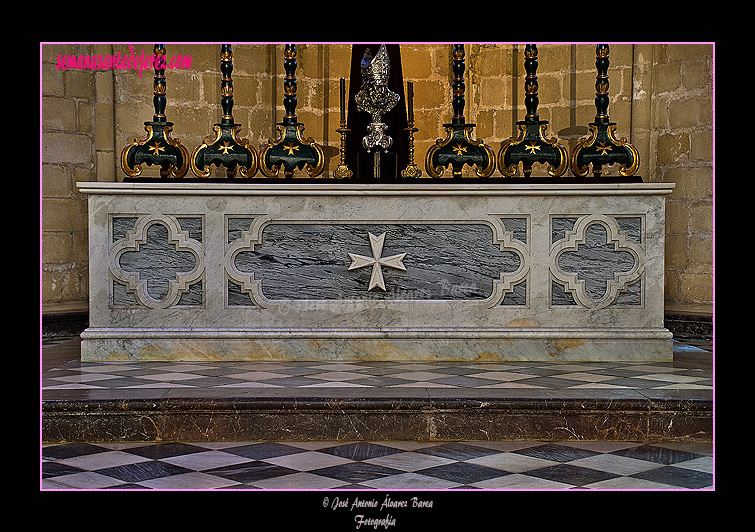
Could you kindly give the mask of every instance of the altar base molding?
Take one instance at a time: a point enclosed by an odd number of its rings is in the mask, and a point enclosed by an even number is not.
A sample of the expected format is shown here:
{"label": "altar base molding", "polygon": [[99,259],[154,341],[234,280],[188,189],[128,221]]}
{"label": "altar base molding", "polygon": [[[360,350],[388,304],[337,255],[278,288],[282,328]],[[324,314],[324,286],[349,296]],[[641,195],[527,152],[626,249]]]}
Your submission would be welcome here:
{"label": "altar base molding", "polygon": [[89,196],[90,326],[82,334],[82,360],[205,361],[279,360],[559,361],[671,361],[671,333],[663,327],[665,196],[673,190],[673,183],[517,184],[442,183],[437,180],[410,184],[350,184],[319,181],[296,183],[171,182],[78,183],[79,190]]}

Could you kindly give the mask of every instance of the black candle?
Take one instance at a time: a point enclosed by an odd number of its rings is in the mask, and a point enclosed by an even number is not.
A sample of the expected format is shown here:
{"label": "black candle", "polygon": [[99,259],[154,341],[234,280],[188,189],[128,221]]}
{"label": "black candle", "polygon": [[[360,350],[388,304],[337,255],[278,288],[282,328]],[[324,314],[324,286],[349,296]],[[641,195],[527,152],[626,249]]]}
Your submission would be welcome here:
{"label": "black candle", "polygon": [[407,82],[407,89],[408,111],[408,122],[414,122],[413,101],[413,82]]}
{"label": "black candle", "polygon": [[345,79],[340,77],[340,118],[341,122],[345,122]]}

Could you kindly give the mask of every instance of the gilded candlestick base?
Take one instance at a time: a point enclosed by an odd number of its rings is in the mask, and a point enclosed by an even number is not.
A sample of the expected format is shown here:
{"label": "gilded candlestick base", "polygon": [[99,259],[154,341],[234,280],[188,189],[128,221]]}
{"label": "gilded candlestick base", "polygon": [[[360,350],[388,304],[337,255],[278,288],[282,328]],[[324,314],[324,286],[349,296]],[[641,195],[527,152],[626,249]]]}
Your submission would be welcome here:
{"label": "gilded candlestick base", "polygon": [[349,178],[353,176],[353,172],[345,165],[339,165],[332,175],[336,178]]}
{"label": "gilded candlestick base", "polygon": [[530,177],[534,163],[548,164],[548,174],[554,177],[559,177],[564,174],[568,166],[569,159],[567,149],[556,139],[546,139],[545,134],[548,121],[518,121],[519,134],[516,138],[512,137],[502,143],[498,156],[498,169],[504,175],[510,177],[515,174],[519,163],[522,162],[524,177]]}
{"label": "gilded candlestick base", "polygon": [[249,145],[247,139],[239,139],[238,136],[241,126],[231,122],[215,124],[213,128],[216,134],[215,139],[211,141],[208,136],[203,143],[194,150],[190,161],[192,172],[198,177],[210,177],[212,164],[226,168],[226,176],[232,178],[237,176],[237,171],[243,178],[252,178],[258,170],[258,156],[253,147]]}
{"label": "gilded candlestick base", "polygon": [[275,177],[279,175],[281,168],[284,172],[284,176],[288,178],[292,177],[295,169],[302,170],[306,165],[306,172],[311,177],[316,177],[322,173],[324,165],[324,155],[321,147],[315,143],[313,138],[303,138],[302,133],[305,128],[303,124],[297,122],[292,124],[283,122],[276,125],[278,136],[275,140],[270,140],[260,151],[260,171],[267,177]]}
{"label": "gilded candlestick base", "polygon": [[470,135],[475,124],[459,123],[461,124],[444,124],[447,134],[445,140],[437,139],[435,144],[427,151],[425,164],[428,175],[435,178],[441,177],[446,166],[451,165],[453,177],[462,177],[462,169],[465,164],[472,166],[475,170],[476,177],[489,177],[495,168],[495,156],[493,150],[481,140],[472,140]]}
{"label": "gilded candlestick base", "polygon": [[621,176],[628,177],[635,174],[639,165],[639,154],[635,147],[628,143],[626,138],[617,139],[615,135],[616,124],[612,123],[604,124],[589,123],[590,136],[580,139],[572,154],[570,165],[573,174],[578,177],[585,177],[588,173],[591,164],[594,177],[601,177],[604,165],[612,165],[616,163],[620,165],[618,172]]}
{"label": "gilded candlestick base", "polygon": [[345,178],[349,178],[353,176],[353,173],[346,164],[345,159],[346,134],[351,130],[345,127],[345,120],[342,120],[340,128],[336,130],[340,135],[340,163],[334,172],[333,177],[341,179]]}
{"label": "gilded candlestick base", "polygon": [[173,124],[169,122],[145,122],[146,137],[140,140],[136,138],[122,150],[121,159],[121,167],[128,177],[137,177],[142,174],[141,165],[145,164],[149,166],[153,165],[160,166],[160,177],[165,178],[171,177],[180,178],[185,176],[188,170],[188,150],[176,139],[172,139],[170,135]]}
{"label": "gilded candlestick base", "polygon": [[404,130],[408,131],[409,161],[405,169],[401,170],[401,176],[405,178],[418,178],[423,174],[415,163],[414,158],[414,133],[420,130],[414,127],[412,122],[409,126]]}
{"label": "gilded candlestick base", "polygon": [[405,178],[416,178],[421,177],[422,173],[418,166],[415,164],[408,164],[406,168],[401,171],[401,176]]}

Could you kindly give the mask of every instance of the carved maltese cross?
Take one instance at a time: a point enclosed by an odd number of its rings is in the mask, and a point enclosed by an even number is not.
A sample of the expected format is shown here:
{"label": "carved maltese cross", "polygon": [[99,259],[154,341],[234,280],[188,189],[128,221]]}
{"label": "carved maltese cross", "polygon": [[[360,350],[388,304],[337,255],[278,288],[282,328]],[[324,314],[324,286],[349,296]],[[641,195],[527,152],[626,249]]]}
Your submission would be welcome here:
{"label": "carved maltese cross", "polygon": [[386,290],[382,271],[382,267],[389,267],[406,271],[406,268],[402,261],[407,253],[403,253],[389,257],[381,258],[386,233],[376,236],[368,232],[373,257],[369,257],[350,253],[348,254],[352,261],[348,269],[349,270],[372,266],[372,269],[368,291],[373,289],[376,286],[385,291]]}

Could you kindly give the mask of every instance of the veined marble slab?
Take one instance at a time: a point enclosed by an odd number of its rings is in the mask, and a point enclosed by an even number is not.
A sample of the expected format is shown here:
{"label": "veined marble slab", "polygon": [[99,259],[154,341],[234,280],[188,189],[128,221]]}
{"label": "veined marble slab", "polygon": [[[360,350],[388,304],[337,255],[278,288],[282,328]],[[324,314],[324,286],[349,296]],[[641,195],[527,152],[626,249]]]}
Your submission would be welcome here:
{"label": "veined marble slab", "polygon": [[671,335],[663,326],[665,199],[675,185],[663,183],[611,184],[466,184],[429,180],[416,184],[352,184],[331,182],[187,183],[176,181],[139,183],[77,183],[89,197],[90,275],[90,327],[82,333],[82,360],[310,360],[671,360]]}

